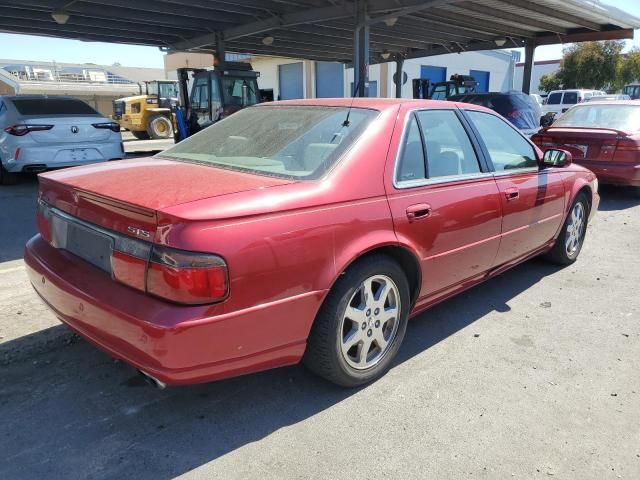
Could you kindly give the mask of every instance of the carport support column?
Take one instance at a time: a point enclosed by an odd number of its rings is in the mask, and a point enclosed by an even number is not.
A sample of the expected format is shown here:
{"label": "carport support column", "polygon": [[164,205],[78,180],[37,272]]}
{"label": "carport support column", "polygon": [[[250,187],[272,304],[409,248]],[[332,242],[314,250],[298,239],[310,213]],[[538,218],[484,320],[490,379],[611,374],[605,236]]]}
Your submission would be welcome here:
{"label": "carport support column", "polygon": [[396,65],[395,84],[395,98],[402,98],[403,75],[403,71],[404,57],[398,56],[395,61]]}
{"label": "carport support column", "polygon": [[528,40],[525,46],[525,62],[523,74],[523,79],[522,90],[524,94],[529,94],[531,89],[531,83],[533,63],[534,53],[536,45],[534,41]]}
{"label": "carport support column", "polygon": [[226,60],[226,50],[225,45],[224,36],[223,32],[216,32],[216,51],[215,53],[218,63],[224,63]]}
{"label": "carport support column", "polygon": [[353,95],[359,97],[365,97],[365,85],[368,80],[369,46],[369,26],[367,23],[366,4],[366,0],[358,0],[356,3],[356,26],[354,38],[354,56],[353,60],[354,70],[354,90]]}

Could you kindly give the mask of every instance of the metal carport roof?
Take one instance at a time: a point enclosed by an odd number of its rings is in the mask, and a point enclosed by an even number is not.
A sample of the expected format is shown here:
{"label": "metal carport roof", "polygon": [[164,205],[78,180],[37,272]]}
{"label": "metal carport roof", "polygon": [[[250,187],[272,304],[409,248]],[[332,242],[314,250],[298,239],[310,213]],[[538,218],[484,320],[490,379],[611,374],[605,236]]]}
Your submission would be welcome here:
{"label": "metal carport roof", "polygon": [[[224,43],[227,51],[243,53],[350,62],[354,55],[354,37],[358,7],[354,1],[325,0],[7,0],[0,0],[0,31],[98,41],[158,46],[171,50],[215,51],[217,42]],[[632,38],[634,28],[640,28],[640,18],[598,2],[578,0],[367,0],[365,17],[370,25],[370,62],[381,61],[382,53],[411,58],[447,53],[508,47],[615,38]],[[60,24],[53,20],[53,12],[69,15],[66,23]]]}

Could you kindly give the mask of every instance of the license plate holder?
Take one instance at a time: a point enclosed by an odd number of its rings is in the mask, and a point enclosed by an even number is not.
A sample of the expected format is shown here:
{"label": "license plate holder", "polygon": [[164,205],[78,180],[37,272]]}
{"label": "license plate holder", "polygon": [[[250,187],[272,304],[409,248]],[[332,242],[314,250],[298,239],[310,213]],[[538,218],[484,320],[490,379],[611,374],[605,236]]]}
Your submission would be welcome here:
{"label": "license plate holder", "polygon": [[51,219],[52,235],[52,244],[57,248],[62,249],[79,257],[106,272],[111,273],[111,257],[113,249],[113,238],[96,230],[91,229],[77,223],[61,218],[54,214]]}

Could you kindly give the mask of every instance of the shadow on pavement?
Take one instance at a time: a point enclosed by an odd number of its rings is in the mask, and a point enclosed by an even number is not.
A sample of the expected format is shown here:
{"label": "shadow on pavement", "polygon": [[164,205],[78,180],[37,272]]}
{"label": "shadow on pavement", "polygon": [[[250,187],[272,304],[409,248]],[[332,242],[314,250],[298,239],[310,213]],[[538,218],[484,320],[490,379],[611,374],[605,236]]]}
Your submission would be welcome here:
{"label": "shadow on pavement", "polygon": [[[168,479],[210,462],[249,443],[257,441],[284,427],[309,419],[360,391],[341,389],[313,376],[300,365],[204,385],[172,388],[160,391],[145,385],[130,367],[113,361],[85,342],[80,342],[25,362],[3,367],[0,385],[0,405],[3,415],[0,449],[5,459],[0,465],[0,478],[107,478]],[[405,340],[393,369],[417,355],[427,355],[430,348],[465,328],[492,311],[509,311],[508,302],[543,278],[556,272],[558,268],[539,261],[530,261],[459,296],[434,307],[410,322]]]}
{"label": "shadow on pavement", "polygon": [[629,209],[640,204],[640,199],[634,192],[633,188],[627,187],[620,187],[609,185],[600,185],[599,190],[601,199],[598,211],[613,211]]}
{"label": "shadow on pavement", "polygon": [[0,263],[3,262],[22,258],[25,244],[36,232],[36,223],[35,216],[38,188],[37,176],[32,174],[20,174],[17,185],[7,186],[0,186]]}

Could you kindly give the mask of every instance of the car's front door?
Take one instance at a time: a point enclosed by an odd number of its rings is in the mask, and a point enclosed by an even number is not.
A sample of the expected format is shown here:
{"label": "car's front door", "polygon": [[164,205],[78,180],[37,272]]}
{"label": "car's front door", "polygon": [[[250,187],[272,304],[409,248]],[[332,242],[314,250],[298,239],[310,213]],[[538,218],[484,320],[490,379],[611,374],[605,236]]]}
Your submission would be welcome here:
{"label": "car's front door", "polygon": [[552,240],[563,221],[565,204],[564,195],[565,191],[561,172],[555,169],[540,170],[536,150],[525,138],[506,121],[494,114],[466,109],[465,114],[476,130],[480,142],[495,171],[495,177],[500,193],[503,218],[500,248],[495,262],[496,267],[524,257]]}
{"label": "car's front door", "polygon": [[399,148],[390,150],[395,162],[392,180],[387,188],[388,199],[397,236],[401,243],[410,245],[418,254],[422,270],[422,284],[418,306],[454,290],[468,280],[481,277],[492,265],[498,249],[501,224],[501,210],[498,188],[481,155],[476,152],[480,148],[469,135],[461,114],[455,108],[410,111],[406,113],[403,133],[393,134]]}

